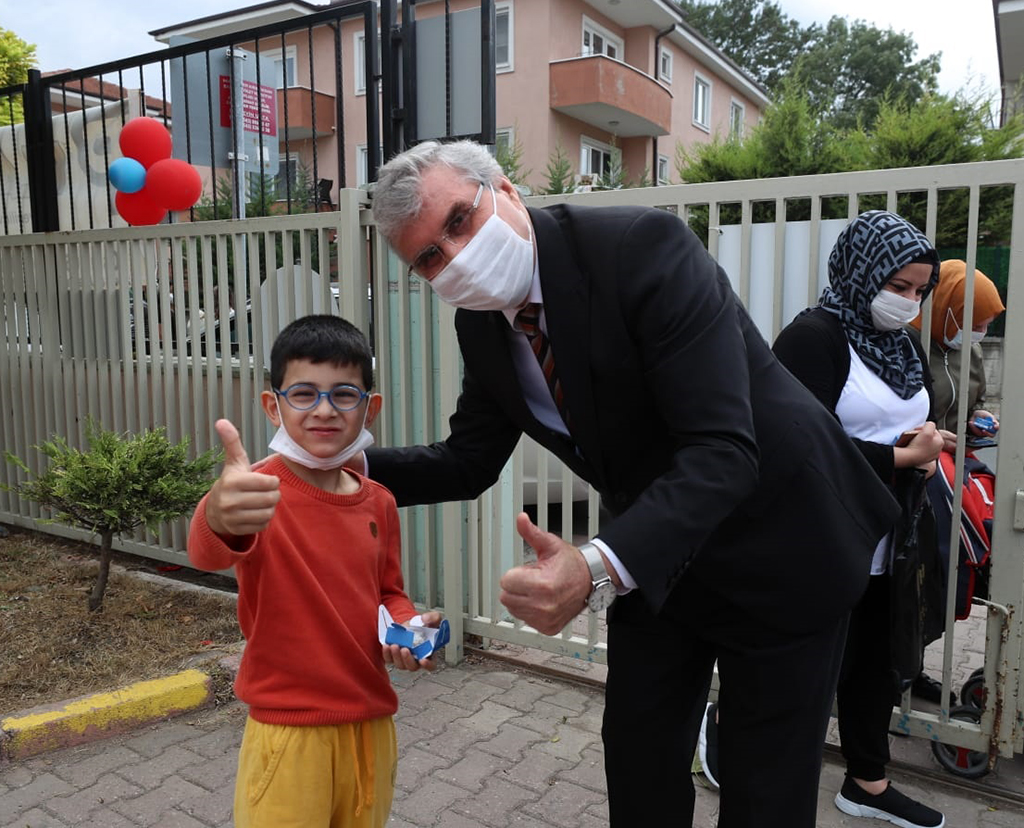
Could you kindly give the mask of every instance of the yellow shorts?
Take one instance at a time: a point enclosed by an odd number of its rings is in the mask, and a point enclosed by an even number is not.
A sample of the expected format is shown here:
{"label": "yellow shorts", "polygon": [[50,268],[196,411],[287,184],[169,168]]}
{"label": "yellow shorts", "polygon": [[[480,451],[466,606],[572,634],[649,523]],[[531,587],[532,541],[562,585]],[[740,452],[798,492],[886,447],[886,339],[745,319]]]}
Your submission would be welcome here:
{"label": "yellow shorts", "polygon": [[394,724],[391,716],[368,721],[322,726],[292,726],[265,724],[248,718],[240,751],[234,803],[234,826],[242,828],[383,828],[389,817],[397,768],[397,747]]}

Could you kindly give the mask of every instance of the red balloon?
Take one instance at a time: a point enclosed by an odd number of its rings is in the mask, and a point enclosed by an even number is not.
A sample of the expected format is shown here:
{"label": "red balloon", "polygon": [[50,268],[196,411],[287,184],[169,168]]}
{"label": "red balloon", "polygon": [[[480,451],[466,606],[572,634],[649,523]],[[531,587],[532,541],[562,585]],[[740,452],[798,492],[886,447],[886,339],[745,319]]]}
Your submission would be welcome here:
{"label": "red balloon", "polygon": [[160,121],[149,117],[137,117],[125,124],[120,133],[119,144],[123,155],[137,160],[147,169],[159,160],[169,158],[172,150],[172,141],[170,133]]}
{"label": "red balloon", "polygon": [[198,172],[193,166],[181,159],[169,158],[155,162],[148,170],[144,189],[153,202],[173,211],[188,209],[194,205],[202,193],[202,181]]}
{"label": "red balloon", "polygon": [[115,196],[115,203],[118,214],[130,224],[136,226],[154,225],[162,221],[167,214],[166,208],[154,203],[147,192],[147,187],[135,193],[127,193],[118,191]]}

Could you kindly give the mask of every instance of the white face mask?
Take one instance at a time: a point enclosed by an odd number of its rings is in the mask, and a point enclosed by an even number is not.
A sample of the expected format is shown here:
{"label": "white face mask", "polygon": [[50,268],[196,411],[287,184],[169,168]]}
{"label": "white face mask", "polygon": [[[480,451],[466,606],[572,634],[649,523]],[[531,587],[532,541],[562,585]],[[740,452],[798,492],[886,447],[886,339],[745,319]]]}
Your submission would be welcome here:
{"label": "white face mask", "polygon": [[354,441],[335,455],[325,458],[314,456],[303,448],[290,436],[282,423],[269,445],[269,449],[309,469],[330,470],[342,466],[344,462],[370,446],[374,444],[374,436],[364,427],[369,405],[367,401],[363,427]]}
{"label": "white face mask", "polygon": [[[957,323],[950,309],[947,309],[947,314],[949,318],[957,328],[956,334],[951,338],[944,336],[944,343],[948,348],[956,350],[962,349],[963,343],[963,331]],[[985,331],[972,331],[970,337],[972,345],[981,342],[985,335]]]}
{"label": "white face mask", "polygon": [[880,331],[890,331],[895,330],[916,318],[920,311],[920,302],[900,295],[888,290],[883,289],[876,295],[871,304],[871,314],[874,327]]}
{"label": "white face mask", "polygon": [[494,212],[470,241],[428,284],[443,301],[457,308],[480,311],[494,311],[517,307],[526,300],[533,279],[534,257],[531,227],[529,240],[522,238],[497,212],[496,194],[491,186]]}

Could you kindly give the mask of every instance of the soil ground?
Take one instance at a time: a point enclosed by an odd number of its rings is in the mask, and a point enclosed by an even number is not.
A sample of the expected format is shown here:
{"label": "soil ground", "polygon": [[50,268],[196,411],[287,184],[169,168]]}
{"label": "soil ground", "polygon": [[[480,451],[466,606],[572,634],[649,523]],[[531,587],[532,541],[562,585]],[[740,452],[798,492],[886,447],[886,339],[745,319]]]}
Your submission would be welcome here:
{"label": "soil ground", "polygon": [[[98,551],[96,547],[12,527],[9,536],[0,539],[0,717],[42,704],[71,698],[177,672],[205,652],[234,648],[242,643],[233,601],[200,591],[175,589],[153,584],[112,569],[102,610],[90,613],[86,604],[98,570]],[[168,575],[234,592],[233,579],[182,569]],[[114,564],[130,569],[157,572],[163,565],[133,556],[115,556]]]}

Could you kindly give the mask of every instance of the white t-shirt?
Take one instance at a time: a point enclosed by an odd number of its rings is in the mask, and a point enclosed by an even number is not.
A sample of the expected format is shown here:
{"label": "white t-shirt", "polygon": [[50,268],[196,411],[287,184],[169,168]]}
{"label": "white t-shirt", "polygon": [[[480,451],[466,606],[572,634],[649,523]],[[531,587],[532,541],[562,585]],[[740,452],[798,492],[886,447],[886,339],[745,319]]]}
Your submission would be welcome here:
{"label": "white t-shirt", "polygon": [[[851,360],[849,376],[836,406],[836,413],[848,435],[855,438],[892,446],[904,432],[921,426],[929,417],[929,401],[927,392],[923,387],[909,399],[905,400],[898,395],[876,374],[867,367],[853,347],[849,346]],[[875,550],[871,566],[871,575],[883,574],[887,571],[889,546],[891,541],[891,533],[880,541]]]}

